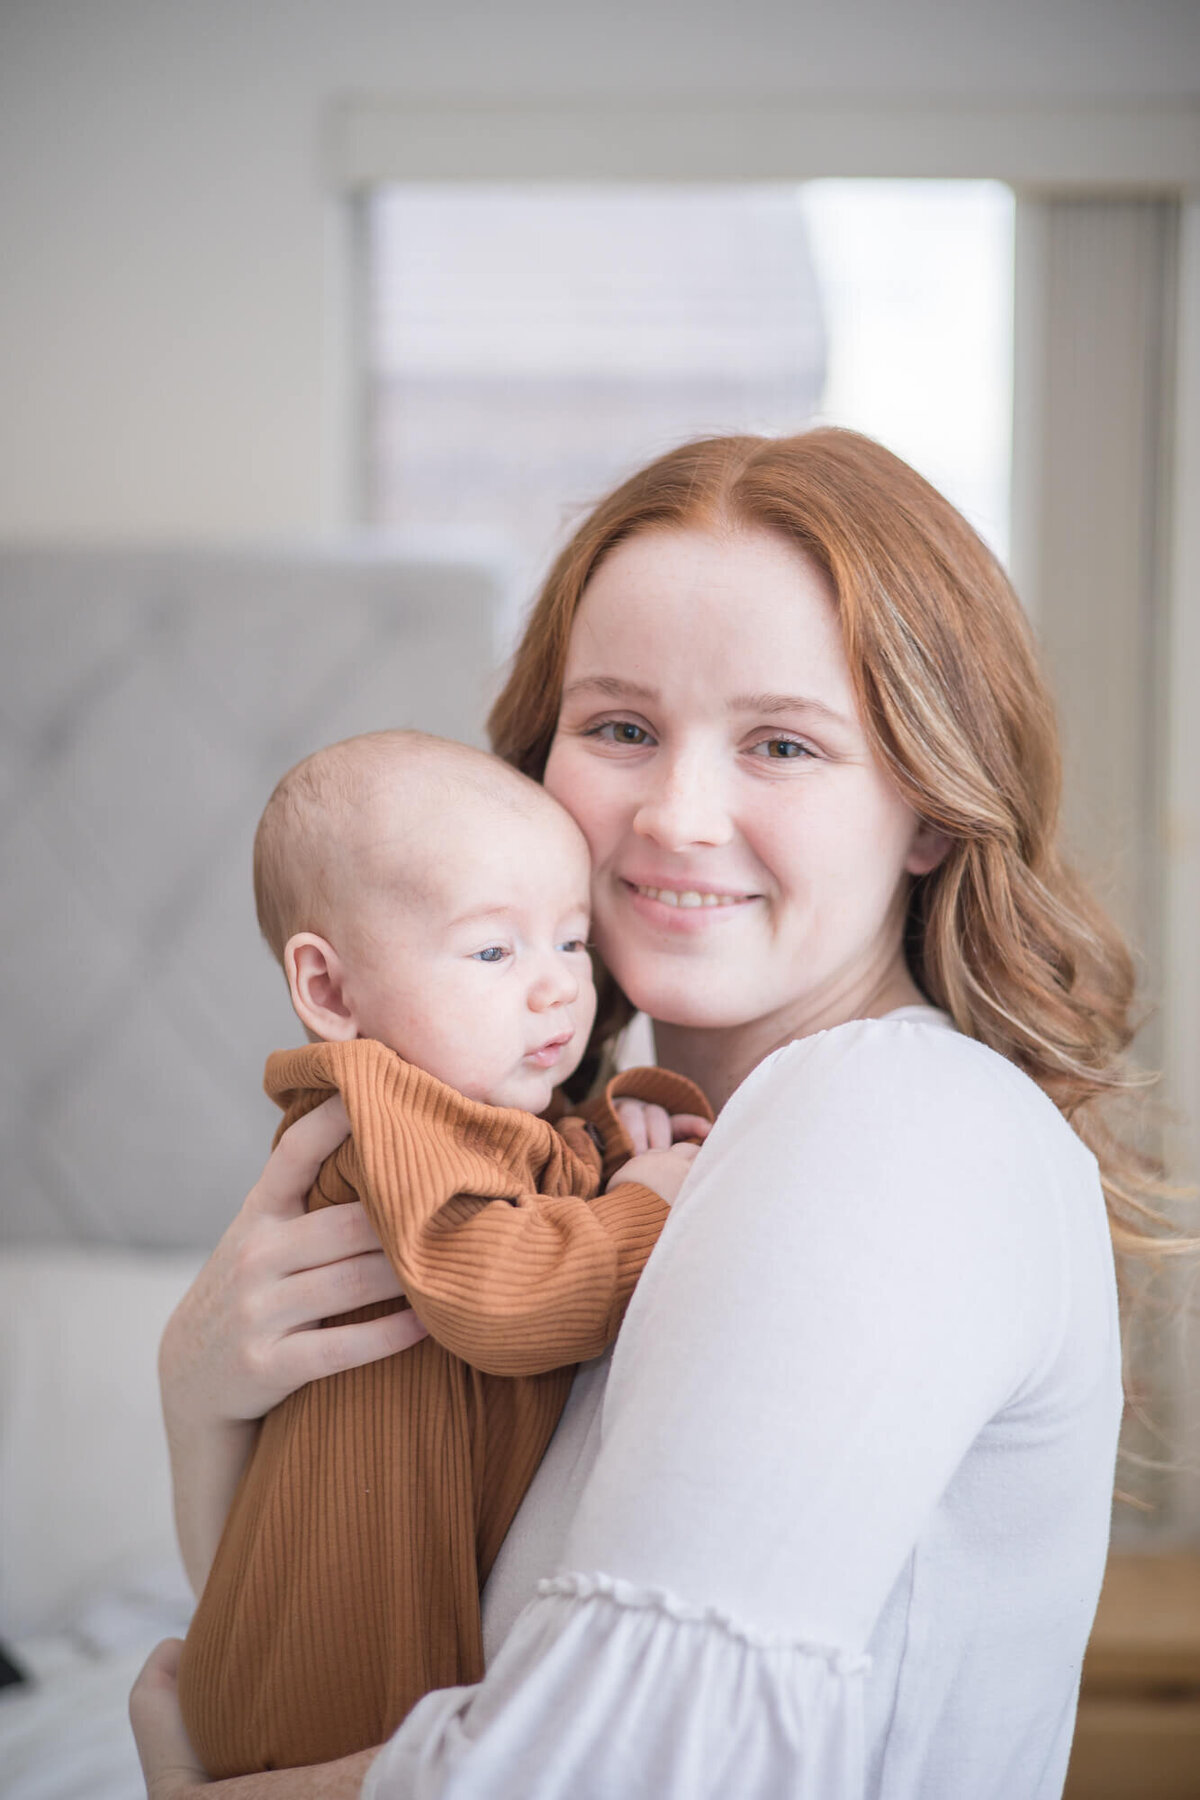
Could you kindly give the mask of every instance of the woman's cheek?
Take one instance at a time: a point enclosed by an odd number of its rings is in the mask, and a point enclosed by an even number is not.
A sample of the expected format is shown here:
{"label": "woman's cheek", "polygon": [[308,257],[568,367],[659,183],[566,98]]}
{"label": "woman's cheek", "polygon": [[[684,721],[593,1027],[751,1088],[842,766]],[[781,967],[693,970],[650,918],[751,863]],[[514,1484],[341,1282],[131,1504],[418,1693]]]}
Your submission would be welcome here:
{"label": "woman's cheek", "polygon": [[543,774],[543,785],[549,794],[576,817],[573,801],[574,784],[571,780],[567,766],[568,758],[563,739],[557,734],[552,742]]}
{"label": "woman's cheek", "polygon": [[610,810],[605,804],[605,786],[601,774],[586,755],[581,755],[567,742],[557,737],[551,747],[543,779],[543,786],[573,817],[585,835],[594,867],[602,858],[605,814]]}

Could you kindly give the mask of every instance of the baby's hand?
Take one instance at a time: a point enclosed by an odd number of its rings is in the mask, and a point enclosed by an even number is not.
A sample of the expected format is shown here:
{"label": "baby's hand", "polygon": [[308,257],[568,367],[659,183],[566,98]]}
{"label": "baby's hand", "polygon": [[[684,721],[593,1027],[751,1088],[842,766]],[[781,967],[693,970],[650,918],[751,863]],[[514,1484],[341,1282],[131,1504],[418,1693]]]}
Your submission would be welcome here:
{"label": "baby's hand", "polygon": [[[698,1152],[699,1145],[679,1143],[670,1148],[650,1150],[632,1157],[609,1181],[607,1191],[611,1192],[622,1182],[636,1182],[653,1190],[669,1205],[674,1201],[691,1164]],[[706,1126],[708,1121],[698,1121]]]}
{"label": "baby's hand", "polygon": [[674,1144],[687,1139],[703,1141],[711,1129],[711,1122],[698,1115],[669,1115],[663,1107],[623,1096],[613,1102],[614,1108],[630,1140],[635,1154],[651,1151],[667,1151]]}

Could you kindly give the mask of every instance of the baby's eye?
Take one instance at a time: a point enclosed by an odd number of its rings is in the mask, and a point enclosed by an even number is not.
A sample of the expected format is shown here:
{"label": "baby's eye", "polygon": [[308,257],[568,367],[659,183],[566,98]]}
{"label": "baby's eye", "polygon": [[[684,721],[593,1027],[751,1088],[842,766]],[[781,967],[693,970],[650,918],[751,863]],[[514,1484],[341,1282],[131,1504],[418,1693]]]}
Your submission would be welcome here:
{"label": "baby's eye", "polygon": [[569,953],[585,953],[588,947],[586,941],[581,938],[574,938],[565,941],[559,945],[560,950]]}
{"label": "baby's eye", "polygon": [[590,730],[586,735],[631,747],[639,747],[651,741],[650,733],[643,727],[631,721],[621,720],[610,720],[602,722]]}
{"label": "baby's eye", "polygon": [[502,961],[506,954],[504,948],[498,945],[492,945],[472,954],[474,960],[492,964]]}
{"label": "baby's eye", "polygon": [[764,755],[771,760],[799,760],[812,757],[813,753],[805,744],[791,738],[775,737],[760,742],[753,747],[755,753]]}

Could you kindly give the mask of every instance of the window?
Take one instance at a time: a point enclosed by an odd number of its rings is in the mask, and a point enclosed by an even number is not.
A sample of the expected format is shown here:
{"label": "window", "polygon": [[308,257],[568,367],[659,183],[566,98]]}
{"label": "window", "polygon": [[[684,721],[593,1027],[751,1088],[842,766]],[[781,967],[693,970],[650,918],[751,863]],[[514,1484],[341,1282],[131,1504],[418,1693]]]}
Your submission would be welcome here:
{"label": "window", "polygon": [[377,190],[368,204],[369,284],[368,521],[419,543],[487,552],[508,567],[515,616],[574,520],[624,473],[686,437],[724,431],[792,432],[819,418],[850,425],[881,438],[949,493],[1003,556],[1007,552],[1011,401],[1012,195],[991,182],[823,181],[722,186],[398,184]]}

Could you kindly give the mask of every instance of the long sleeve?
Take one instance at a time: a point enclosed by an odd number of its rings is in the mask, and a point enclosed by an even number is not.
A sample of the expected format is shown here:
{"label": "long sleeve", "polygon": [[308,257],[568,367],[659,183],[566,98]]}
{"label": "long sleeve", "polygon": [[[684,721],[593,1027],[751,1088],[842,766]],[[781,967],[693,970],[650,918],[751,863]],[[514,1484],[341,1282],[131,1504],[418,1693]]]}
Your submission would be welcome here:
{"label": "long sleeve", "polygon": [[[601,1181],[602,1187],[634,1153],[633,1145],[615,1109],[617,1100],[630,1098],[661,1107],[670,1114],[690,1114],[712,1121],[714,1116],[706,1097],[692,1082],[670,1071],[650,1066],[635,1066],[616,1073],[606,1083],[601,1093],[576,1109],[576,1114],[596,1136],[602,1159]],[[572,1123],[568,1117],[559,1126]]]}
{"label": "long sleeve", "polygon": [[[531,1375],[590,1359],[610,1344],[669,1210],[659,1196],[635,1182],[609,1195],[595,1195],[600,1158],[578,1134],[573,1148],[550,1124],[521,1112],[473,1103],[371,1040],[281,1052],[268,1061],[267,1090],[285,1106],[297,1094],[342,1093],[353,1135],[338,1158],[338,1171],[363,1204],[413,1307],[439,1343],[478,1369],[506,1377]],[[612,1084],[623,1094],[638,1085],[628,1073]],[[676,1084],[681,1103],[698,1095],[689,1084]],[[661,1071],[646,1074],[657,1098]]]}
{"label": "long sleeve", "polygon": [[[633,1185],[592,1205],[602,1154],[583,1121],[566,1119],[559,1130],[527,1114],[475,1105],[371,1041],[281,1053],[268,1064],[267,1084],[289,1121],[334,1091],[344,1095],[353,1135],[322,1167],[309,1205],[339,1204],[361,1196],[392,1260],[435,1334],[411,1350],[310,1383],[270,1412],[232,1507],[180,1664],[180,1696],[190,1737],[211,1773],[224,1775],[329,1760],[381,1741],[422,1695],[483,1671],[479,1590],[550,1439],[570,1388],[571,1364],[610,1337],[667,1212],[659,1197]],[[619,1154],[620,1121],[607,1101],[600,1108],[606,1149]]]}
{"label": "long sleeve", "polygon": [[599,1452],[555,1577],[541,1583],[480,1686],[428,1695],[377,1760],[362,1791],[369,1800],[604,1800],[617,1793],[631,1800],[858,1800],[864,1795],[1041,1800],[1062,1787],[1078,1670],[1103,1566],[1120,1393],[1112,1265],[1095,1166],[1046,1099],[1010,1065],[946,1030],[879,1021],[841,1028],[779,1051],[738,1090],[701,1153],[631,1306],[614,1355]]}

